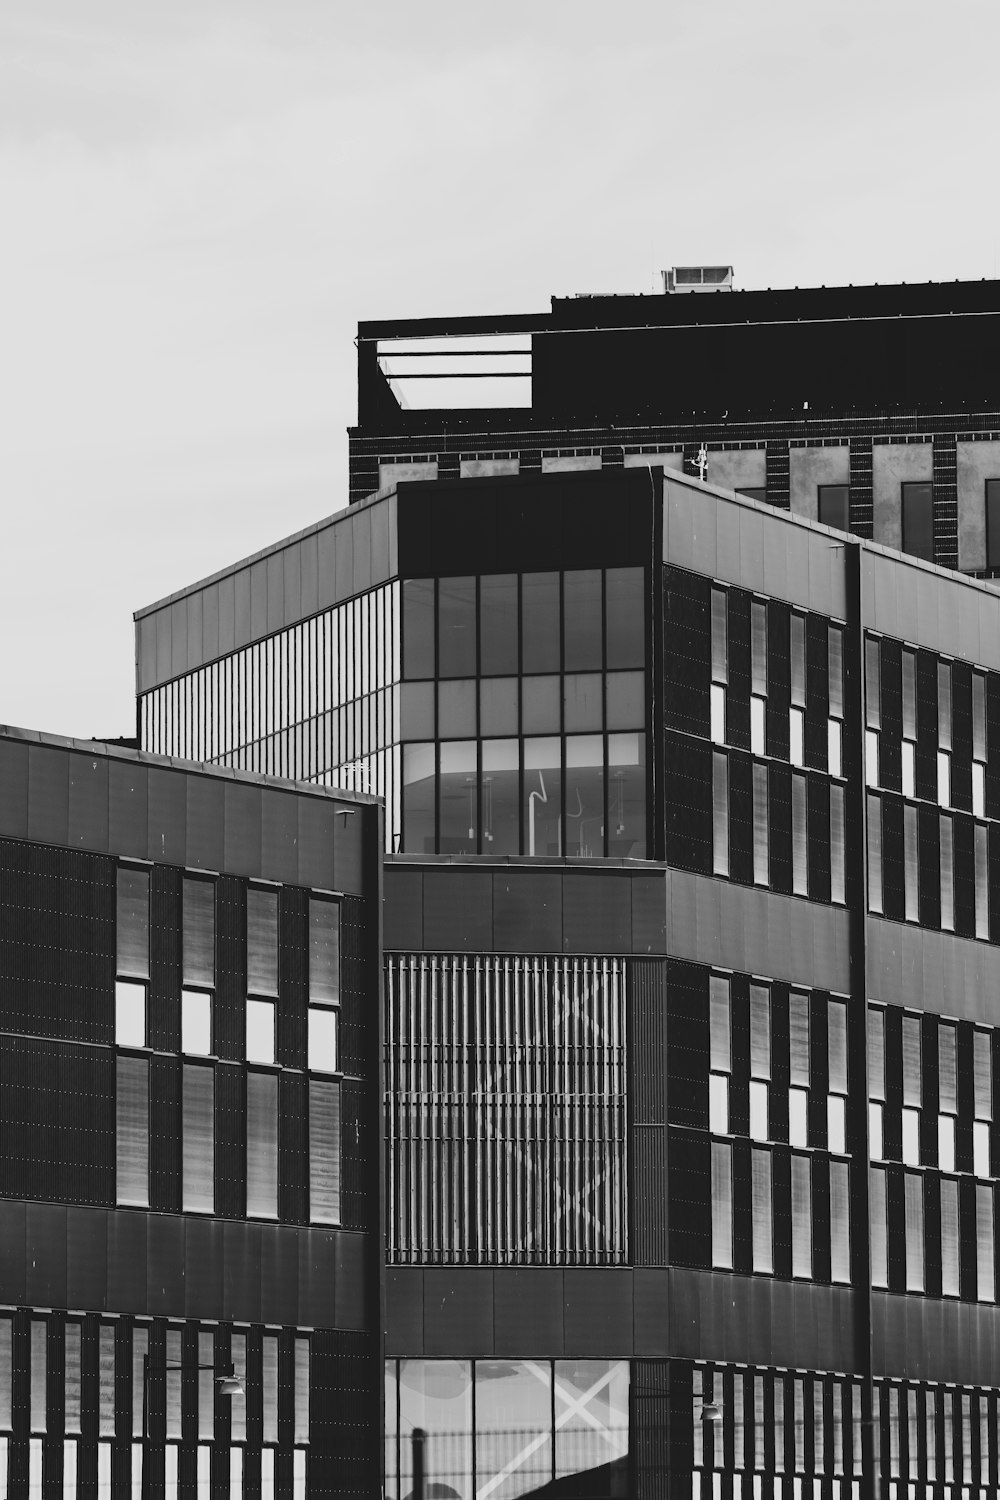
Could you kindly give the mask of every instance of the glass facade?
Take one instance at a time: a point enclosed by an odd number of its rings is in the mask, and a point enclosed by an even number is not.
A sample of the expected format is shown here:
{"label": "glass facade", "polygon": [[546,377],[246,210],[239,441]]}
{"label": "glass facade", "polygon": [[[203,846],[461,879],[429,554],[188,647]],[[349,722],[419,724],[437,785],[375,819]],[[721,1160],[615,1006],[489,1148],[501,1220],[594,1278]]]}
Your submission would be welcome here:
{"label": "glass facade", "polygon": [[141,748],[155,753],[380,795],[385,798],[388,848],[398,848],[399,724],[399,585],[394,582],[270,636],[140,696],[139,729]]}
{"label": "glass facade", "polygon": [[645,573],[640,567],[406,580],[402,584],[402,663],[401,716],[404,852],[644,858],[647,853],[647,677]]}
{"label": "glass facade", "polygon": [[422,955],[387,955],[386,1005],[387,1205],[388,1258],[398,1263],[615,1264],[627,1258],[625,994],[624,964],[620,959]]}
{"label": "glass facade", "polygon": [[504,1500],[538,1492],[556,1481],[555,1493],[607,1497],[626,1495],[629,1442],[629,1362],[604,1360],[408,1360],[386,1363],[386,1500],[402,1500],[413,1492],[413,1430],[424,1431],[425,1494],[459,1500],[488,1497]]}

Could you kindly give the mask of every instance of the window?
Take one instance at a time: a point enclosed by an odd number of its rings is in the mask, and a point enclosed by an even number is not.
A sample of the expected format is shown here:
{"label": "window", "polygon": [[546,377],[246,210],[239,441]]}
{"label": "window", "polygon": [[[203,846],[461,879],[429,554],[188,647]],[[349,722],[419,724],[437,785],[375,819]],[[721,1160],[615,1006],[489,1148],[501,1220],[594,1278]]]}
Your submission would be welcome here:
{"label": "window", "polygon": [[828,737],[827,751],[828,769],[831,776],[838,777],[842,776],[842,724],[840,720],[831,717],[828,721]]}
{"label": "window", "polygon": [[792,774],[792,793],[791,820],[792,842],[792,890],[794,894],[808,895],[807,820],[807,782],[804,776]]}
{"label": "window", "polygon": [[213,881],[185,877],[183,883],[183,985],[201,986],[212,989],[215,983],[215,886]]}
{"label": "window", "polygon": [[713,1141],[711,1151],[712,1234],[712,1264],[714,1268],[733,1269],[733,1232],[732,1149],[728,1144]]}
{"label": "window", "polygon": [[278,1209],[278,1079],[274,1073],[260,1073],[250,1070],[247,1075],[247,1214],[252,1217],[277,1218]]}
{"label": "window", "polygon": [[907,921],[919,922],[919,884],[918,831],[917,810],[914,805],[907,803],[903,807],[904,898],[904,916]]}
{"label": "window", "polygon": [[940,820],[940,886],[941,930],[954,931],[954,873],[953,822],[951,816],[941,815]]}
{"label": "window", "polygon": [[933,562],[934,553],[933,530],[933,485],[929,482],[913,482],[901,484],[902,531],[902,550],[913,556]]}
{"label": "window", "polygon": [[985,487],[987,566],[991,568],[1000,567],[1000,479],[986,479]]}
{"label": "window", "polygon": [[340,992],[340,910],[339,903],[311,896],[309,904],[310,943],[308,1039],[308,1067],[313,1071],[332,1073],[339,1071],[338,1042],[338,1011]]}
{"label": "window", "polygon": [[940,1186],[942,1296],[956,1296],[960,1294],[959,1216],[958,1182],[953,1178],[942,1178]]}
{"label": "window", "polygon": [[877,797],[869,795],[867,799],[867,819],[869,908],[872,912],[881,913],[883,909],[881,800]]}
{"label": "window", "polygon": [[849,485],[819,485],[818,490],[818,519],[823,524],[844,532],[849,531]]}
{"label": "window", "polygon": [[148,982],[149,974],[149,872],[120,865],[117,870],[116,948],[115,1031],[115,1043],[120,1046],[143,1048],[146,1044]]}
{"label": "window", "polygon": [[729,876],[729,847],[728,762],[725,755],[716,751],[713,755],[713,874]]}
{"label": "window", "polygon": [[730,989],[728,979],[713,974],[710,978],[710,1046],[709,1119],[710,1130],[716,1134],[727,1134],[729,1130],[729,1075],[731,1071],[731,1028]]}
{"label": "window", "polygon": [[905,1251],[906,1271],[906,1290],[923,1292],[924,1288],[924,1226],[923,1203],[923,1180],[920,1175],[907,1172],[904,1176]]}
{"label": "window", "polygon": [[712,741],[718,744],[725,744],[725,688],[721,685],[713,683],[710,690],[710,733]]}
{"label": "window", "polygon": [[208,1057],[212,1051],[212,997],[209,993],[184,989],[181,998],[181,1018],[182,1050],[186,1053]]}
{"label": "window", "polygon": [[115,1040],[118,1046],[140,1048],[146,1046],[146,1004],[147,988],[145,984],[120,979],[116,981],[115,1002]]}
{"label": "window", "polygon": [[989,1033],[975,1029],[973,1033],[974,1099],[975,1120],[973,1130],[974,1169],[976,1177],[985,1178],[991,1176],[990,1143],[990,1123],[992,1119],[992,1073],[991,1038]]}
{"label": "window", "polygon": [[904,797],[911,798],[915,796],[915,744],[908,740],[903,740],[901,750],[901,756],[902,790]]}
{"label": "window", "polygon": [[773,1258],[772,1159],[769,1151],[752,1150],[752,1243],[753,1271],[757,1273],[773,1274],[774,1267]]}
{"label": "window", "polygon": [[866,784],[871,787],[879,787],[879,734],[875,731],[869,728],[865,733],[865,762]]}
{"label": "window", "polygon": [[247,987],[250,994],[276,997],[278,993],[278,896],[275,890],[250,887],[247,892]]}
{"label": "window", "polygon": [[887,1225],[886,1179],[884,1169],[872,1167],[870,1171],[869,1200],[871,1247],[871,1273],[873,1286],[884,1288],[888,1286]]}
{"label": "window", "polygon": [[789,728],[790,742],[789,755],[790,763],[795,766],[802,766],[804,762],[804,711],[800,707],[791,706],[789,713]]}
{"label": "window", "polygon": [[309,1080],[309,1154],[310,1218],[313,1223],[340,1224],[341,1097],[339,1081]]}
{"label": "window", "polygon": [[835,1283],[849,1284],[851,1279],[850,1258],[850,1209],[849,1168],[847,1162],[830,1162],[831,1279]]}
{"label": "window", "polygon": [[993,1302],[995,1298],[994,1200],[993,1185],[980,1183],[976,1187],[977,1271],[977,1295],[980,1302]]}
{"label": "window", "polygon": [[763,886],[769,885],[769,828],[768,805],[768,770],[766,765],[754,763],[752,770],[753,838],[753,883]]}
{"label": "window", "polygon": [[246,1012],[246,1059],[248,1063],[265,1064],[274,1064],[276,1058],[275,1035],[275,1006],[273,1001],[251,998],[247,999]]}
{"label": "window", "polygon": [[791,1158],[792,1264],[792,1277],[812,1278],[812,1199],[811,1158],[793,1153]]}
{"label": "window", "polygon": [[149,1207],[148,1168],[149,1146],[149,1064],[146,1058],[118,1056],[116,1066],[116,1200],[118,1204]]}
{"label": "window", "polygon": [[186,1064],[182,1068],[183,1156],[182,1208],[186,1211],[214,1213],[214,1073],[211,1066]]}
{"label": "window", "polygon": [[752,984],[750,988],[750,1057],[751,1071],[750,1094],[750,1134],[753,1139],[764,1141],[769,1138],[769,1084],[771,1068],[770,992],[764,985]]}

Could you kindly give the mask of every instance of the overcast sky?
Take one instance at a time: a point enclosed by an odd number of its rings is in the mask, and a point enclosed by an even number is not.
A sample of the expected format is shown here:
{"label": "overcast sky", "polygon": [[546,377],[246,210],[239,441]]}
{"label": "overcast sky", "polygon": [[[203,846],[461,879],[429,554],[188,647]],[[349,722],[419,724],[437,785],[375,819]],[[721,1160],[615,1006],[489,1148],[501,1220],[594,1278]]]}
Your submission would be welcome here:
{"label": "overcast sky", "polygon": [[346,504],[346,429],[354,420],[356,322],[367,318],[545,310],[552,293],[652,290],[655,272],[674,263],[733,263],[738,287],[993,277],[1000,267],[996,106],[1000,9],[995,0],[758,0],[477,4],[447,0],[5,0],[0,9],[0,721],[80,737],[134,733],[132,611]]}

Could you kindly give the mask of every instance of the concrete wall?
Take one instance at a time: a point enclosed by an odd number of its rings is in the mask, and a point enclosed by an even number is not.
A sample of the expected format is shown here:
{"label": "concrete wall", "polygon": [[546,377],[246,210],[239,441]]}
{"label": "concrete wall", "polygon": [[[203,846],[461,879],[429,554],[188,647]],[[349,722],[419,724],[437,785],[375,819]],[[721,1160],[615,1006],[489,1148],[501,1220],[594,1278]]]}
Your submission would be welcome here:
{"label": "concrete wall", "polygon": [[818,486],[823,485],[841,485],[849,483],[849,447],[845,444],[834,446],[813,446],[801,448],[793,447],[789,452],[790,511],[813,521],[818,519]]}
{"label": "concrete wall", "polygon": [[985,568],[987,564],[986,515],[985,506],[985,480],[1000,478],[1000,441],[959,442],[957,446],[958,547],[959,569],[970,571]]}
{"label": "concrete wall", "polygon": [[766,454],[764,449],[718,450],[709,448],[707,479],[713,486],[733,490],[748,488],[764,488],[766,483]]}
{"label": "concrete wall", "polygon": [[460,460],[460,478],[485,478],[499,476],[516,476],[519,472],[519,458],[484,458]]}
{"label": "concrete wall", "polygon": [[546,474],[555,473],[592,471],[601,469],[602,461],[600,454],[567,454],[542,456],[541,473]]}
{"label": "concrete wall", "polygon": [[901,483],[930,482],[933,476],[933,448],[930,442],[907,444],[892,443],[875,445],[873,449],[873,540],[898,549],[902,549]]}
{"label": "concrete wall", "polygon": [[379,464],[379,488],[384,489],[400,482],[419,480],[436,479],[438,471],[438,462],[435,460],[422,462],[393,462]]}
{"label": "concrete wall", "polygon": [[679,473],[683,473],[683,452],[669,452],[631,453],[625,453],[623,462],[624,468],[649,467],[659,467]]}
{"label": "concrete wall", "polygon": [[867,545],[862,548],[863,615],[865,626],[887,635],[1000,671],[1000,591],[994,585],[966,579],[914,558],[902,557]]}

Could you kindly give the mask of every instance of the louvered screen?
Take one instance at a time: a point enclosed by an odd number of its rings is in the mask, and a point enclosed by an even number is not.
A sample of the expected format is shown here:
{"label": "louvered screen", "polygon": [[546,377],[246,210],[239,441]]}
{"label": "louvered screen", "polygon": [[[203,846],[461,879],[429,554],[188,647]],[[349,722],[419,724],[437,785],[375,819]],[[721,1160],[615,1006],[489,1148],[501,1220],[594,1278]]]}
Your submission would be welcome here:
{"label": "louvered screen", "polygon": [[978,1183],[976,1187],[976,1213],[977,1295],[979,1302],[993,1302],[995,1297],[994,1205],[994,1189],[991,1183]]}
{"label": "louvered screen", "polygon": [[721,590],[713,588],[711,592],[711,634],[712,680],[719,683],[726,683],[728,679],[728,614],[727,595]]}
{"label": "louvered screen", "polygon": [[412,955],[392,955],[387,960],[386,1049],[390,1256],[397,1262],[619,1264],[627,1254],[624,964],[619,959]]}
{"label": "louvered screen", "polygon": [[974,1111],[976,1119],[985,1120],[992,1120],[992,1077],[991,1038],[990,1033],[976,1029],[973,1033],[974,1089]]}
{"label": "louvered screen", "polygon": [[770,1151],[754,1149],[752,1153],[752,1251],[754,1272],[770,1274],[774,1271],[772,1225],[772,1160]]}
{"label": "louvered screen", "polygon": [[119,866],[117,870],[117,973],[123,976],[149,978],[149,871]]}
{"label": "louvered screen", "polygon": [[751,1073],[754,1078],[770,1080],[771,1075],[771,1019],[770,992],[765,986],[750,984],[750,1025]]}
{"label": "louvered screen", "polygon": [[950,816],[942,815],[940,819],[940,886],[941,908],[941,929],[949,931],[954,930],[954,870],[953,823]]}
{"label": "louvered screen", "polygon": [[278,990],[278,897],[276,891],[251,888],[247,892],[247,988],[251,994],[277,996]]}
{"label": "louvered screen", "polygon": [[792,704],[801,707],[805,706],[806,683],[805,652],[805,621],[802,616],[793,612],[790,617],[790,699]]}
{"label": "louvered screen", "polygon": [[730,984],[725,977],[713,974],[710,978],[710,1045],[711,1069],[729,1073],[731,1065]]}
{"label": "louvered screen", "polygon": [[309,1083],[309,1140],[310,1220],[317,1223],[338,1224],[340,1220],[341,1154],[341,1099],[339,1082],[321,1081],[312,1078]]}
{"label": "louvered screen", "polygon": [[952,667],[950,662],[939,661],[937,665],[938,687],[938,744],[940,749],[950,750],[952,746]]}
{"label": "louvered screen", "polygon": [[888,1285],[887,1227],[886,1180],[884,1169],[871,1167],[869,1179],[869,1206],[872,1286],[884,1288]]}
{"label": "louvered screen", "polygon": [[186,1064],[183,1068],[183,1207],[185,1211],[214,1212],[214,1073],[211,1067]]}
{"label": "louvered screen", "polygon": [[143,1207],[149,1207],[149,1066],[147,1058],[136,1058],[119,1055],[117,1059],[116,1114],[116,1201],[120,1204]]}
{"label": "louvered screen", "polygon": [[877,639],[865,638],[865,667],[866,673],[865,688],[866,710],[866,725],[871,728],[878,728],[880,724],[880,682],[881,652],[880,643]]}
{"label": "louvered screen", "polygon": [[868,1078],[869,1098],[877,1100],[885,1100],[885,1015],[883,1009],[870,1007],[868,1011]]}
{"label": "louvered screen", "polygon": [[868,794],[867,799],[868,885],[869,907],[872,912],[883,912],[881,798]]}
{"label": "louvered screen", "polygon": [[832,1282],[849,1284],[851,1279],[850,1253],[850,1196],[848,1163],[840,1161],[831,1161],[829,1165],[830,1181],[831,1278]]}
{"label": "louvered screen", "polygon": [[295,1444],[308,1444],[309,1438],[310,1349],[308,1338],[296,1338],[294,1348],[294,1429],[293,1440]]}
{"label": "louvered screen", "polygon": [[789,1060],[790,1082],[793,1086],[808,1088],[810,1084],[810,1029],[809,1020],[810,1000],[806,994],[792,990],[789,996]]}
{"label": "louvered screen", "polygon": [[807,816],[807,785],[805,777],[793,774],[791,779],[792,785],[792,889],[795,894],[807,895],[808,871]]}
{"label": "louvered screen", "polygon": [[249,1071],[247,1077],[247,1216],[277,1218],[278,1176],[278,1091],[276,1074]]}
{"label": "louvered screen", "polygon": [[767,626],[766,605],[754,599],[751,603],[751,692],[764,697],[767,692]]}
{"label": "louvered screen", "polygon": [[903,807],[904,892],[904,914],[907,921],[919,921],[919,864],[917,807],[908,801]]}
{"label": "louvered screen", "polygon": [[717,752],[713,754],[713,873],[727,876],[729,872],[729,808],[728,763],[727,756]]}
{"label": "louvered screen", "polygon": [[906,1287],[907,1291],[924,1291],[924,1237],[923,1180],[921,1176],[907,1172],[904,1176],[904,1192]]}
{"label": "louvered screen", "polygon": [[958,1296],[960,1288],[959,1231],[959,1212],[958,1183],[954,1178],[943,1177],[940,1182],[941,1258],[942,1294],[946,1296]]}
{"label": "louvered screen", "polygon": [[[65,1394],[64,1422],[66,1434],[79,1434],[81,1430],[81,1336],[82,1332],[80,1323],[67,1323],[65,1327],[64,1342],[65,1376],[64,1382]],[[0,1413],[0,1424],[2,1424],[2,1413]]]}
{"label": "louvered screen", "polygon": [[100,1437],[113,1437],[115,1432],[115,1327],[108,1324],[101,1324],[99,1331],[98,1428]]}
{"label": "louvered screen", "polygon": [[339,1002],[340,932],[340,909],[337,903],[312,897],[309,901],[309,1000],[313,1003],[335,1004]]}
{"label": "louvered screen", "polygon": [[215,885],[213,881],[185,878],[183,882],[183,983],[212,987],[215,981]]}
{"label": "louvered screen", "polygon": [[791,1210],[792,1276],[812,1278],[812,1202],[811,1161],[809,1157],[793,1154],[791,1158]]}
{"label": "louvered screen", "polygon": [[828,679],[829,711],[832,716],[842,719],[844,710],[843,701],[843,631],[835,625],[830,625],[828,633]]}
{"label": "louvered screen", "polygon": [[831,1001],[828,1008],[828,1057],[829,1087],[831,1092],[842,1095],[847,1095],[847,1007],[841,1002]]}
{"label": "louvered screen", "polygon": [[938,1081],[940,1109],[945,1112],[952,1113],[957,1112],[956,1083],[956,1028],[952,1025],[940,1023],[938,1030]]}
{"label": "louvered screen", "polygon": [[730,1145],[713,1141],[711,1151],[712,1260],[713,1268],[733,1269],[733,1212],[732,1149]]}
{"label": "louvered screen", "polygon": [[46,1322],[39,1320],[33,1320],[30,1326],[30,1424],[32,1432],[44,1432],[46,1428],[47,1341],[48,1326]]}
{"label": "louvered screen", "polygon": [[922,1096],[921,1075],[921,1024],[919,1018],[907,1015],[902,1018],[903,1105],[920,1108]]}
{"label": "louvered screen", "polygon": [[262,1399],[263,1439],[265,1443],[274,1444],[278,1441],[278,1341],[276,1336],[265,1333],[262,1343]]}
{"label": "louvered screen", "polygon": [[766,886],[769,882],[769,834],[768,811],[768,765],[755,762],[753,766],[753,878],[755,884]]}

